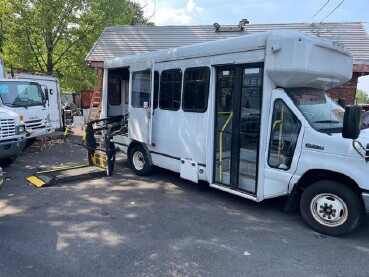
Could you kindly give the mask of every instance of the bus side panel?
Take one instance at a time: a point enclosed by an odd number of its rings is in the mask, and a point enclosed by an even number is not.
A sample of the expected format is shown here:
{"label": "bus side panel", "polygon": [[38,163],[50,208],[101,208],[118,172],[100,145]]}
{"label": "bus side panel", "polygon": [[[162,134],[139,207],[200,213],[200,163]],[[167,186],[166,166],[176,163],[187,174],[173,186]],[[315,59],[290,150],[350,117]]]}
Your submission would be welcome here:
{"label": "bus side panel", "polygon": [[153,119],[153,142],[156,147],[149,147],[150,151],[161,153],[178,159],[183,158],[189,158],[201,164],[206,164],[206,147],[207,113],[188,113],[181,110],[177,111],[168,111],[157,109],[154,114]]}

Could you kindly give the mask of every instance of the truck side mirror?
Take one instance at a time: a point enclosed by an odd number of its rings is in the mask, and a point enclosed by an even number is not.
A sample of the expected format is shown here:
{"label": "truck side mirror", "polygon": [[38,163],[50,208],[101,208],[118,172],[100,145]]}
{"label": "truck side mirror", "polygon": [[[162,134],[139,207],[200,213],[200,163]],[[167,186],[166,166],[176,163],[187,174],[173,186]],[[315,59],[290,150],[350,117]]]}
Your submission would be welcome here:
{"label": "truck side mirror", "polygon": [[49,94],[47,86],[46,88],[44,88],[45,97],[48,102],[49,100]]}
{"label": "truck side mirror", "polygon": [[339,98],[337,102],[338,102],[338,106],[339,105],[343,108],[345,109],[346,103],[346,102],[345,98]]}
{"label": "truck side mirror", "polygon": [[361,128],[360,129],[361,119],[362,107],[358,105],[348,105],[345,110],[343,124],[342,136],[343,138],[352,139],[357,139],[359,136]]}

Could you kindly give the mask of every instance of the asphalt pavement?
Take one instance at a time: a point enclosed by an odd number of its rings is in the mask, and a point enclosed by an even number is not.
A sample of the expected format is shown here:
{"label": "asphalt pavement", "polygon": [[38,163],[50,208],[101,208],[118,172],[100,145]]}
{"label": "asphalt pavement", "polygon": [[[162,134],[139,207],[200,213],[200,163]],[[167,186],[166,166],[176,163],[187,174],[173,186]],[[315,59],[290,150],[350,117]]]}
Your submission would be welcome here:
{"label": "asphalt pavement", "polygon": [[127,166],[124,154],[119,155],[114,176],[60,184],[43,188],[36,188],[27,184],[25,178],[41,168],[76,164],[86,162],[86,151],[77,146],[61,143],[41,152],[22,154],[14,165],[5,169],[5,182],[0,194],[0,276],[7,276],[369,276],[369,227],[368,218],[357,232],[342,238],[327,237],[312,231],[303,221],[299,213],[282,213],[284,199],[275,199],[257,203],[210,188],[204,183],[196,184],[180,179],[179,174],[159,169],[149,177],[137,177]]}

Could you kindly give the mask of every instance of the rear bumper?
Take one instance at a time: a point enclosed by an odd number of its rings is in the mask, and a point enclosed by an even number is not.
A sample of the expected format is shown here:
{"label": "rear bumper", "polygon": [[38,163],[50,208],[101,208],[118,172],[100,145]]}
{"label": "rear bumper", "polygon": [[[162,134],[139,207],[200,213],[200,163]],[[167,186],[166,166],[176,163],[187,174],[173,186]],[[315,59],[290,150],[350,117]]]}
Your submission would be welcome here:
{"label": "rear bumper", "polygon": [[26,141],[25,139],[21,139],[23,140],[9,141],[6,142],[0,141],[0,159],[2,159],[14,156],[20,153],[23,149],[26,143]]}
{"label": "rear bumper", "polygon": [[362,195],[363,200],[366,212],[369,213],[369,193],[367,192],[363,192]]}

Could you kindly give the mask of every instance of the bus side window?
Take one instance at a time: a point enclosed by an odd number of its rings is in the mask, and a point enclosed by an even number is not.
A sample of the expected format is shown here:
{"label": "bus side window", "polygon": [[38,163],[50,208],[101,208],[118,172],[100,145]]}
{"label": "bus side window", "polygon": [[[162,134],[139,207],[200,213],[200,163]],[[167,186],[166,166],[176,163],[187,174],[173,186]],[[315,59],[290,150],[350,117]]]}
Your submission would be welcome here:
{"label": "bus side window", "polygon": [[129,81],[124,81],[124,86],[125,100],[125,104],[128,104],[129,102]]}
{"label": "bus side window", "polygon": [[184,86],[182,103],[182,107],[185,112],[195,112],[202,113],[207,110],[208,98],[209,91],[210,73],[210,69],[207,67],[198,67],[196,68],[186,68],[184,75]]}
{"label": "bus side window", "polygon": [[268,163],[270,167],[286,170],[290,168],[292,161],[301,127],[301,123],[293,113],[281,99],[276,99],[274,106],[272,120]]}
{"label": "bus side window", "polygon": [[132,76],[132,93],[131,98],[132,96],[131,103],[132,107],[137,108],[141,108],[145,107],[145,102],[150,104],[150,97],[151,91],[150,82],[151,74],[150,70],[146,70],[144,71],[134,72]]}
{"label": "bus side window", "polygon": [[166,110],[170,110],[175,111],[179,110],[180,106],[181,95],[182,77],[182,73],[181,69],[173,69],[167,70],[162,71],[160,81],[160,86],[159,105],[161,109]]}
{"label": "bus side window", "polygon": [[154,71],[154,94],[153,105],[153,109],[156,109],[158,106],[159,90],[159,73],[158,71]]}

